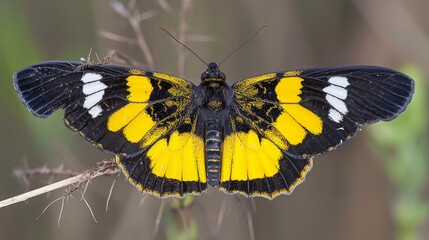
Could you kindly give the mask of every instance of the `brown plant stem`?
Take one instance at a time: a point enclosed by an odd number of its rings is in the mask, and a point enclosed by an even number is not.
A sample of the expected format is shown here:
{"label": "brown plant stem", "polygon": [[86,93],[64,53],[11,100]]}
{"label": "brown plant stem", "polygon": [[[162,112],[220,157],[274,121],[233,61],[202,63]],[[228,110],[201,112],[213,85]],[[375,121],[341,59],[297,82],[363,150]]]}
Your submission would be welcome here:
{"label": "brown plant stem", "polygon": [[78,184],[78,186],[84,186],[91,180],[97,177],[102,176],[114,175],[119,173],[119,169],[113,159],[103,162],[97,166],[91,169],[85,171],[75,176],[53,183],[31,191],[0,201],[0,208],[2,208],[14,204],[25,201],[34,197],[62,188],[66,187],[73,184]]}

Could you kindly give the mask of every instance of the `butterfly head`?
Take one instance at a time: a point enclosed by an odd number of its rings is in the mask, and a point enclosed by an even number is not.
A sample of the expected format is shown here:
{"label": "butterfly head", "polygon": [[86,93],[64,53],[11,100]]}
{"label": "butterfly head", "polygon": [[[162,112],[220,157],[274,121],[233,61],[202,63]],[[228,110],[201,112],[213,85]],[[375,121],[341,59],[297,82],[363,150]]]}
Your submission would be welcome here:
{"label": "butterfly head", "polygon": [[226,78],[225,74],[219,70],[218,66],[216,63],[212,62],[208,64],[208,67],[206,71],[202,73],[201,78],[202,82],[213,81],[217,81],[224,82]]}

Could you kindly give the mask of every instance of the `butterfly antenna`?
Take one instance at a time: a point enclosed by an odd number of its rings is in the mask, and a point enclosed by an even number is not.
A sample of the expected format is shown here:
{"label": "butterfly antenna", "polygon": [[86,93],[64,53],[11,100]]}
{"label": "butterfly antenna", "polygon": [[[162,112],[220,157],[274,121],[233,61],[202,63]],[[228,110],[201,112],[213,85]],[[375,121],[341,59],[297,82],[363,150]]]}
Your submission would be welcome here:
{"label": "butterfly antenna", "polygon": [[178,43],[184,47],[192,53],[202,62],[207,66],[209,65],[197,54],[191,49],[187,46],[181,42],[175,37],[166,29],[160,26],[157,26],[157,28],[158,28],[165,32],[166,33],[173,39]]}
{"label": "butterfly antenna", "polygon": [[251,42],[258,34],[260,31],[269,26],[270,25],[265,25],[261,27],[253,34],[253,36],[252,37],[243,43],[235,49],[222,60],[218,65],[219,66],[224,62],[237,51],[243,47],[244,46]]}

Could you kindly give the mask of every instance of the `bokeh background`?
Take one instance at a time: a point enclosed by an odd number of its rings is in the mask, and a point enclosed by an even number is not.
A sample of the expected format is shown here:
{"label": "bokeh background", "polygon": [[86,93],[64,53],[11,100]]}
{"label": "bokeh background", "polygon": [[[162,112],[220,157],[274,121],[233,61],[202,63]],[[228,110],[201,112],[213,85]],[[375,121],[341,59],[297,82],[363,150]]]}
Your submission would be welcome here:
{"label": "bokeh background", "polygon": [[[179,55],[175,43],[155,26],[163,26],[176,36],[185,33],[185,43],[207,61],[220,61],[233,49],[246,40],[262,25],[269,24],[251,43],[232,56],[222,67],[230,83],[261,73],[298,68],[344,65],[380,65],[404,71],[416,80],[416,95],[408,110],[395,121],[364,128],[363,132],[336,151],[315,160],[314,166],[305,183],[299,186],[291,196],[281,196],[271,201],[264,199],[247,200],[223,194],[214,189],[204,196],[193,199],[190,206],[180,207],[181,203],[144,196],[119,176],[106,213],[105,206],[114,177],[102,177],[92,181],[84,195],[97,219],[96,224],[78,192],[65,203],[59,228],[57,224],[61,203],[54,204],[38,219],[43,209],[65,192],[60,190],[0,210],[0,235],[4,239],[252,239],[429,239],[428,141],[429,29],[429,0],[332,0],[320,1],[300,0],[238,1],[141,0],[132,8],[142,13],[141,29],[153,56],[153,70],[184,76],[197,84],[205,66],[188,52]],[[34,118],[19,101],[12,84],[12,73],[28,65],[44,60],[77,60],[88,55],[90,49],[101,57],[105,56],[108,49],[119,50],[139,62],[144,69],[150,68],[147,59],[136,45],[116,41],[100,36],[101,32],[135,38],[129,22],[111,7],[111,1],[97,0],[83,0],[65,1],[0,0],[0,200],[10,197],[61,178],[49,176],[35,176],[29,179],[29,185],[14,176],[14,170],[19,168],[56,167],[63,165],[65,169],[84,170],[109,157],[63,127],[61,112],[45,120]],[[178,67],[185,56],[184,73]],[[185,228],[181,219],[187,219]]]}

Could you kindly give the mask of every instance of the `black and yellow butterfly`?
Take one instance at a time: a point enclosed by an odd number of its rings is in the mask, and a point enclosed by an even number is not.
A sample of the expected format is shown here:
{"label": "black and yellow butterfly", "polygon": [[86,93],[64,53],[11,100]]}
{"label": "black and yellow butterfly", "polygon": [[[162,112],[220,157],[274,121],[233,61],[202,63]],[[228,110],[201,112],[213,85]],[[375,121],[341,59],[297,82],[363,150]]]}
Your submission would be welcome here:
{"label": "black and yellow butterfly", "polygon": [[140,190],[161,197],[204,193],[209,185],[230,193],[240,193],[247,196],[258,196],[273,198],[280,194],[289,194],[305,177],[312,167],[312,158],[334,149],[357,133],[363,124],[392,120],[406,108],[414,92],[414,81],[402,73],[386,68],[367,66],[323,68],[276,72],[249,78],[230,86],[225,82],[226,78],[215,63],[210,63],[201,76],[201,83],[197,86],[183,79],[162,73],[109,65],[85,64],[78,62],[43,62],[24,69],[14,75],[14,84],[21,100],[34,115],[44,118],[61,108],[65,110],[65,124],[102,150],[116,155],[116,160],[128,180]]}

